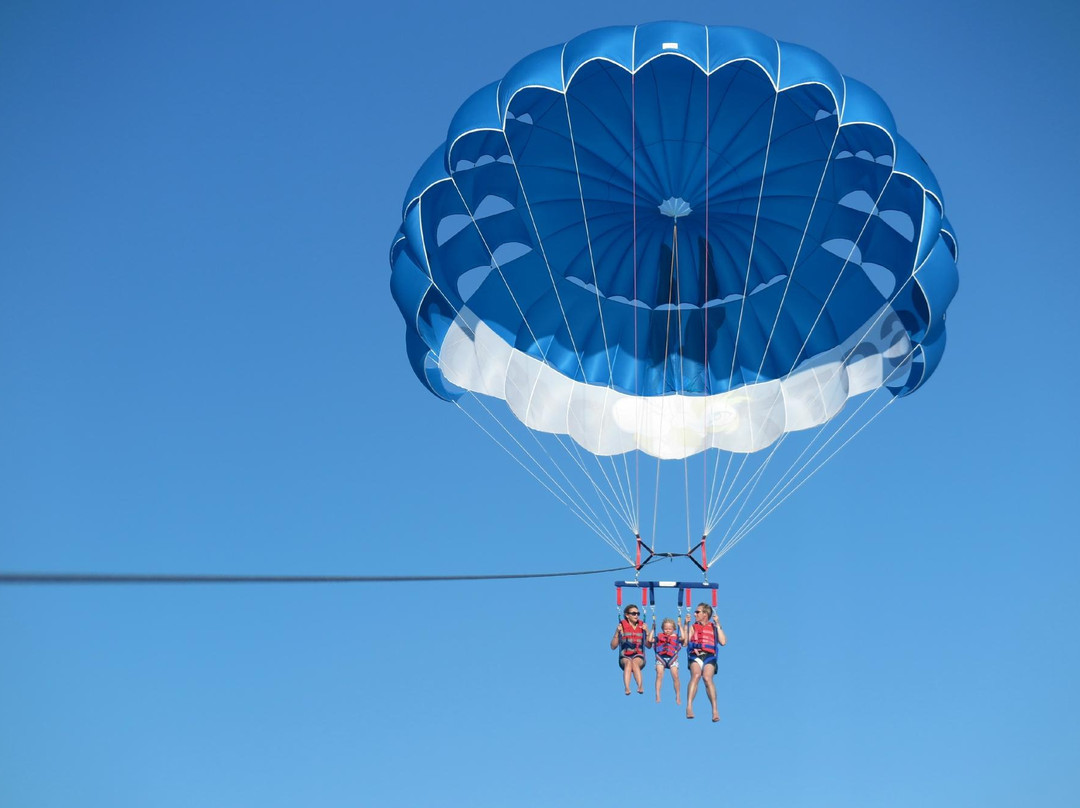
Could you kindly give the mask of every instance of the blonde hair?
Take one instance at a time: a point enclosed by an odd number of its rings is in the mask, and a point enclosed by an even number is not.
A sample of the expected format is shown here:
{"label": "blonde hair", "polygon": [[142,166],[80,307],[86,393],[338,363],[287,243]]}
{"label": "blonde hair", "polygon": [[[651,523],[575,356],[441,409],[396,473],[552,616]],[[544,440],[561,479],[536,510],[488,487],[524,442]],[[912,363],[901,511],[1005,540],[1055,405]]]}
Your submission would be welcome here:
{"label": "blonde hair", "polygon": [[671,618],[666,618],[662,620],[661,629],[664,630],[670,625],[673,629],[677,629],[677,624],[675,620]]}

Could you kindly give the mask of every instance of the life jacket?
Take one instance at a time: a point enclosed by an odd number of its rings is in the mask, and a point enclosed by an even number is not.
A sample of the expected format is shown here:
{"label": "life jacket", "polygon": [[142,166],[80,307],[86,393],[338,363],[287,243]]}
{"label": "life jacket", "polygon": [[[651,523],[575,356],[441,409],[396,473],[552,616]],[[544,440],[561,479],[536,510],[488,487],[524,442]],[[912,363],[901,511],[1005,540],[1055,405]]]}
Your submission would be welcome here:
{"label": "life jacket", "polygon": [[716,629],[712,623],[703,624],[693,623],[690,630],[688,647],[689,653],[702,652],[707,655],[716,655],[718,640]]}
{"label": "life jacket", "polygon": [[646,636],[646,631],[644,621],[639,621],[635,627],[629,620],[624,619],[619,622],[622,629],[620,649],[623,656],[634,656],[643,654],[644,644]]}
{"label": "life jacket", "polygon": [[656,636],[654,642],[654,648],[657,656],[668,657],[673,657],[677,655],[682,643],[679,634],[667,634],[661,633]]}

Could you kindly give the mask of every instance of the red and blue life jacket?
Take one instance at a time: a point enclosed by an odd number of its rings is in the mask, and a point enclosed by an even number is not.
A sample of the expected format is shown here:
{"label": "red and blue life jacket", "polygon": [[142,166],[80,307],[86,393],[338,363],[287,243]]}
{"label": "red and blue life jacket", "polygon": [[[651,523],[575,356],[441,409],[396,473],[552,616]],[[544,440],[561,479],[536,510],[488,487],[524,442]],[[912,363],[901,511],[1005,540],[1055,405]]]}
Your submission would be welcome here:
{"label": "red and blue life jacket", "polygon": [[656,636],[654,643],[656,655],[662,657],[675,657],[683,644],[678,634],[667,634],[661,633]]}
{"label": "red and blue life jacket", "polygon": [[622,656],[634,656],[643,655],[644,644],[646,636],[646,631],[644,621],[639,621],[635,627],[629,620],[624,619],[619,622],[622,629],[620,652]]}
{"label": "red and blue life jacket", "polygon": [[718,638],[715,626],[711,623],[704,624],[694,623],[691,627],[689,638],[688,650],[690,654],[708,655],[714,656],[717,650]]}

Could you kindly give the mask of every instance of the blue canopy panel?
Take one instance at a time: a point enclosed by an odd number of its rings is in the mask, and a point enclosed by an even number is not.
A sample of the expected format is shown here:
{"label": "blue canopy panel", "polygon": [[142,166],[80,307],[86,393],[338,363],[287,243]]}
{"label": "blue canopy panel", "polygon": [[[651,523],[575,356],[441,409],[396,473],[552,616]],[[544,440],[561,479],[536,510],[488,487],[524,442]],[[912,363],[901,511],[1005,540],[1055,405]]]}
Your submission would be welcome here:
{"label": "blue canopy panel", "polygon": [[[942,356],[945,311],[957,288],[955,237],[944,218],[941,192],[925,160],[899,135],[887,105],[868,87],[841,75],[818,54],[744,29],[671,22],[596,30],[523,59],[503,79],[475,93],[455,115],[443,146],[423,165],[410,187],[392,254],[392,288],[407,325],[409,352],[418,376],[436,394],[450,399],[463,389],[504,398],[522,421],[535,428],[571,435],[592,452],[613,453],[638,447],[662,457],[682,456],[708,447],[752,452],[786,431],[818,425],[839,411],[849,397],[884,386],[897,395],[912,392],[928,378]],[[690,433],[678,447],[657,433],[671,428],[676,403]]]}

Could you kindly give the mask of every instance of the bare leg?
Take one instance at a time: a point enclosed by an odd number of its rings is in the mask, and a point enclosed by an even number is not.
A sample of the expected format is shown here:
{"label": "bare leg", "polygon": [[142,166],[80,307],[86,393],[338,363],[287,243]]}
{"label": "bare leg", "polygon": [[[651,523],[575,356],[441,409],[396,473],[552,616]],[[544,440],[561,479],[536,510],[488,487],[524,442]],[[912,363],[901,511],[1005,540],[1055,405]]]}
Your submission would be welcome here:
{"label": "bare leg", "polygon": [[640,695],[644,693],[642,673],[645,663],[644,657],[636,657],[633,661],[633,674],[637,687],[637,691]]}
{"label": "bare leg", "polygon": [[675,695],[675,700],[677,705],[681,705],[681,698],[680,685],[679,672],[677,667],[673,667],[671,670],[672,677]]}
{"label": "bare leg", "polygon": [[662,663],[657,663],[656,668],[655,695],[655,699],[657,703],[661,702],[661,692],[664,670]]}
{"label": "bare leg", "polygon": [[623,668],[623,678],[625,693],[626,695],[630,695],[631,691],[630,687],[630,683],[632,663],[631,659],[624,658],[620,660],[620,662]]}
{"label": "bare leg", "polygon": [[705,686],[712,710],[712,718],[713,722],[719,722],[719,718],[715,686],[713,680],[716,671],[713,665],[709,664],[704,666],[704,675]]}
{"label": "bare leg", "polygon": [[694,718],[693,707],[693,702],[696,695],[699,680],[702,674],[702,666],[691,662],[690,667],[691,679],[688,687],[686,711],[687,718]]}

